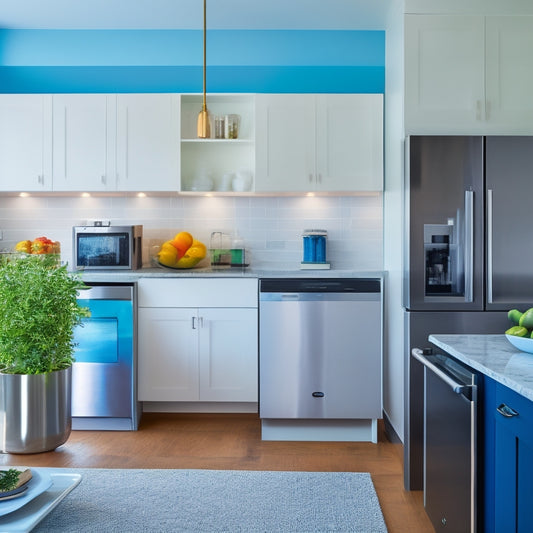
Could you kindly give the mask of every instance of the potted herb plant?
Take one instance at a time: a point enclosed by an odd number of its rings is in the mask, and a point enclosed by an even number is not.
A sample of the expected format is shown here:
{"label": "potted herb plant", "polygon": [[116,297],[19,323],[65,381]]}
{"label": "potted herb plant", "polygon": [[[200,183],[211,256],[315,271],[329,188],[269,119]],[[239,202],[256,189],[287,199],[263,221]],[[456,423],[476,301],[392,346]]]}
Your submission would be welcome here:
{"label": "potted herb plant", "polygon": [[6,453],[35,453],[53,450],[68,439],[71,429],[71,375],[75,344],[73,339],[74,329],[90,311],[77,304],[77,291],[86,287],[78,277],[68,272],[66,266],[57,266],[57,259],[52,255],[38,255],[14,254],[0,259],[0,451]]}

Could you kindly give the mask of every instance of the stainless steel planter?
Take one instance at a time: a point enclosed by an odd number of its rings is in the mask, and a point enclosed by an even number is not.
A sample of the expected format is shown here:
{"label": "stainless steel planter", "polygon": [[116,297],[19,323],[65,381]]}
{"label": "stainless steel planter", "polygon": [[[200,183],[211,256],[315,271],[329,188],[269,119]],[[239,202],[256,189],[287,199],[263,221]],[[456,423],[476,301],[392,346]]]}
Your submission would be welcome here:
{"label": "stainless steel planter", "polygon": [[11,453],[24,454],[51,451],[67,441],[71,431],[71,398],[72,368],[45,374],[29,375],[5,374],[0,373],[0,444],[2,453]]}

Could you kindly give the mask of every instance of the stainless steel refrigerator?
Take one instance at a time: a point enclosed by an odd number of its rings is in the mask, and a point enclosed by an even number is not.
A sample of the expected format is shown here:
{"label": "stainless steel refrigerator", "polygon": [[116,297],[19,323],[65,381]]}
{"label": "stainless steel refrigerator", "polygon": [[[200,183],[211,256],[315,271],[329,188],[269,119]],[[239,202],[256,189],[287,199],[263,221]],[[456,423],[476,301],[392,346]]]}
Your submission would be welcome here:
{"label": "stainless steel refrigerator", "polygon": [[423,483],[423,367],[409,355],[413,347],[428,347],[428,335],[438,333],[502,333],[510,326],[506,313],[510,308],[526,309],[533,306],[533,136],[412,136],[407,139],[407,175],[405,193],[404,301],[405,315],[405,396],[404,483],[407,490],[422,490]]}

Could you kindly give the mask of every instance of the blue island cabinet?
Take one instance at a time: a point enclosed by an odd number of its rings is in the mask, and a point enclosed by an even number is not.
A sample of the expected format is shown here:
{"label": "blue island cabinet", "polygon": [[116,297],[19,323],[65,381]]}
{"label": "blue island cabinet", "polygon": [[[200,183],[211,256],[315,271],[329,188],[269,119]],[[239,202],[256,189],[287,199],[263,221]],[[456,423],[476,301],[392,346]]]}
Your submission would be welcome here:
{"label": "blue island cabinet", "polygon": [[[487,410],[485,418],[487,422],[485,436],[486,459],[485,466],[485,531],[499,533],[529,533],[533,531],[533,402],[499,383],[489,383],[493,380],[486,379],[487,384],[485,400],[490,400],[485,404]],[[489,463],[491,454],[494,461],[494,470],[492,474]],[[495,515],[491,516],[491,504]],[[493,446],[490,441],[493,437]]]}

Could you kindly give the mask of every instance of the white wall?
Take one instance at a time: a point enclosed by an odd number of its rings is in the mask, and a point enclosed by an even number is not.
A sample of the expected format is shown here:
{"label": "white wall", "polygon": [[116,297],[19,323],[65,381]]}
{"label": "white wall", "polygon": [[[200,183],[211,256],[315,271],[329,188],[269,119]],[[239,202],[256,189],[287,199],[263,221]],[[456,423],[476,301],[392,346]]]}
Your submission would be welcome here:
{"label": "white wall", "polygon": [[403,90],[404,79],[403,68],[403,2],[393,2],[390,10],[386,36],[386,69],[385,114],[385,182],[384,205],[384,269],[388,271],[385,299],[384,381],[384,410],[394,429],[402,441],[404,437],[404,341],[402,295],[403,211],[402,206],[403,175],[404,163]]}
{"label": "white wall", "polygon": [[72,245],[71,226],[82,224],[88,219],[109,219],[114,224],[144,224],[144,261],[148,262],[150,248],[174,236],[177,231],[186,230],[208,245],[211,231],[239,232],[249,252],[252,266],[260,268],[297,269],[302,258],[302,230],[310,228],[326,229],[328,233],[327,258],[335,269],[383,270],[383,224],[382,195],[367,196],[329,197],[136,197],[4,197],[0,198],[0,228],[3,238],[0,242],[0,249],[11,250],[18,240],[31,239],[43,235],[61,242],[62,260],[71,262]]}

